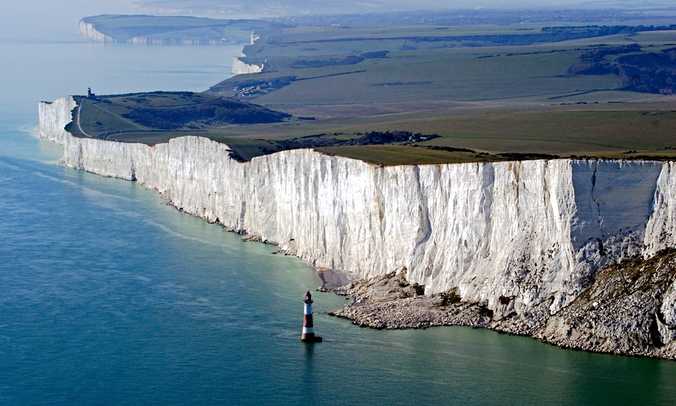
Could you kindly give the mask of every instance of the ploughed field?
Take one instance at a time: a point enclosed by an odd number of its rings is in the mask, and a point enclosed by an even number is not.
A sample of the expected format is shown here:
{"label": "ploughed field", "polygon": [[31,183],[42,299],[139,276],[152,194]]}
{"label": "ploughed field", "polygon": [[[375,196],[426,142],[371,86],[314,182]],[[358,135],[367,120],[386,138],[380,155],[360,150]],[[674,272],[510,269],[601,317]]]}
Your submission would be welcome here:
{"label": "ploughed field", "polygon": [[244,62],[263,65],[263,73],[236,76],[217,84],[204,94],[160,93],[103,97],[96,100],[79,98],[81,129],[90,136],[134,142],[157,143],[181,135],[201,135],[231,145],[235,157],[242,160],[287,149],[308,148],[385,165],[503,160],[554,157],[587,157],[672,159],[676,150],[676,99],[671,94],[676,86],[676,26],[663,22],[638,25],[587,25],[563,27],[537,25],[451,26],[420,23],[409,25],[317,25],[287,24],[262,32],[262,38],[245,48]]}

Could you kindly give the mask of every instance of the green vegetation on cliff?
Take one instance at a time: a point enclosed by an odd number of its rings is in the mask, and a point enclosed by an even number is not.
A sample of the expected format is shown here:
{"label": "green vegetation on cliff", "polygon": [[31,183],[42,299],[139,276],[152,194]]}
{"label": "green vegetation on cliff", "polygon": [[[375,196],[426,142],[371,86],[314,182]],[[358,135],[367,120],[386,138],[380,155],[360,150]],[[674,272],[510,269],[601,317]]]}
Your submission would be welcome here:
{"label": "green vegetation on cliff", "polygon": [[[410,25],[398,24],[379,25],[357,19],[353,24],[307,24],[300,19],[266,32],[258,42],[245,48],[246,62],[265,65],[263,73],[236,76],[213,86],[204,94],[189,94],[196,102],[183,107],[180,93],[173,93],[171,106],[153,106],[162,98],[140,95],[103,98],[101,102],[81,99],[80,121],[85,133],[99,137],[152,144],[185,134],[200,135],[229,144],[241,160],[292,148],[316,148],[326,153],[341,155],[385,165],[396,164],[457,162],[556,157],[588,157],[672,159],[675,155],[676,99],[668,95],[673,87],[673,50],[676,34],[671,22],[605,25],[550,26],[534,24],[474,25],[444,25],[420,19]],[[370,138],[367,143],[359,140],[370,132],[380,134],[410,133],[430,137],[424,139]]]}
{"label": "green vegetation on cliff", "polygon": [[275,111],[254,104],[212,95],[187,92],[150,92],[109,96],[75,97],[78,106],[73,113],[73,121],[68,128],[74,135],[124,141],[147,141],[145,137],[186,135],[192,133],[199,133],[216,126],[224,126],[232,124],[248,124],[281,122],[290,118],[289,114]]}

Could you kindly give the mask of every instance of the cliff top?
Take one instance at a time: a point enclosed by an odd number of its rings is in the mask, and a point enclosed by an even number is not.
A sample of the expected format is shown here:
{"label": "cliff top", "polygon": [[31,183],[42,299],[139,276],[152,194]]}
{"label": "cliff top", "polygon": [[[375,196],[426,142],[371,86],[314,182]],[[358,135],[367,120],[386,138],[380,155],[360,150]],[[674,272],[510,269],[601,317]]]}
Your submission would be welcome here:
{"label": "cliff top", "polygon": [[151,92],[117,95],[98,96],[91,94],[87,96],[74,96],[77,106],[73,111],[73,120],[66,128],[75,136],[151,143],[156,136],[168,138],[204,131],[210,128],[238,124],[275,123],[290,119],[291,115],[246,102],[212,95],[187,92]]}
{"label": "cliff top", "polygon": [[312,148],[327,154],[344,156],[382,165],[452,163],[561,158],[653,159],[676,159],[676,143],[673,139],[673,131],[676,127],[676,110],[666,109],[670,106],[651,103],[614,105],[580,108],[576,106],[538,107],[495,107],[488,109],[455,108],[446,113],[414,120],[402,115],[396,125],[378,120],[312,120],[306,117],[291,117],[285,113],[237,100],[187,92],[154,92],[114,96],[76,97],[79,107],[73,111],[73,122],[66,128],[75,136],[151,144],[165,142],[171,138],[188,135],[203,136],[229,145],[237,158],[241,160],[289,149]]}
{"label": "cliff top", "polygon": [[[208,43],[237,44],[249,43],[251,31],[260,32],[283,26],[283,24],[251,19],[218,19],[184,16],[121,15],[100,15],[82,18],[81,24],[87,24],[97,32],[106,36],[109,41],[124,43],[134,40],[150,43],[195,43],[204,44]],[[82,28],[82,35],[91,36],[86,30]]]}
{"label": "cliff top", "polygon": [[[384,165],[399,164],[488,161],[554,157],[590,157],[636,159],[671,159],[675,157],[676,99],[672,94],[676,80],[676,31],[670,18],[638,19],[620,15],[610,24],[589,20],[575,26],[539,23],[514,25],[498,23],[499,18],[488,13],[494,24],[473,25],[432,18],[414,18],[410,25],[391,17],[326,19],[326,24],[299,19],[284,20],[286,25],[262,33],[261,39],[245,48],[246,62],[265,66],[262,73],[235,76],[212,87],[206,94],[247,103],[252,110],[289,114],[295,119],[265,120],[245,123],[207,118],[192,121],[189,114],[184,118],[152,120],[127,112],[103,116],[100,110],[84,107],[80,119],[86,133],[117,140],[153,144],[186,134],[204,136],[230,145],[241,160],[292,148],[310,148]],[[173,24],[212,24],[199,19],[173,20],[144,16],[99,16],[99,24],[114,22],[121,30],[137,25],[150,31],[173,29]],[[137,103],[133,109],[140,113],[148,109]],[[182,126],[171,124],[178,119]]]}

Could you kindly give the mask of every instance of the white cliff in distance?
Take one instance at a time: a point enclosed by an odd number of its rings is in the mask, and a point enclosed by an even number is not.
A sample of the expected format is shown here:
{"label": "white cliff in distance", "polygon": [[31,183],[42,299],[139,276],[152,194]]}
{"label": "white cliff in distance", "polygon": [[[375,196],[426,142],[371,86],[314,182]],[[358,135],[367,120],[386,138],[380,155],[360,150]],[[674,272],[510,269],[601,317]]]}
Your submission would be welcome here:
{"label": "white cliff in distance", "polygon": [[241,58],[243,57],[235,57],[233,59],[231,71],[232,71],[233,75],[250,74],[261,73],[264,69],[264,64],[251,64],[244,62]]}
{"label": "white cliff in distance", "polygon": [[[250,74],[260,73],[264,71],[265,65],[264,63],[258,64],[247,63],[243,60],[246,56],[243,51],[241,56],[233,58],[232,66],[231,71],[233,75]],[[250,35],[250,40],[249,45],[254,45],[261,37],[259,35],[252,31]]]}
{"label": "white cliff in distance", "polygon": [[102,33],[97,30],[94,24],[88,22],[83,19],[79,23],[79,29],[80,33],[83,37],[96,42],[104,42],[108,43],[110,42],[114,42],[112,38]]}

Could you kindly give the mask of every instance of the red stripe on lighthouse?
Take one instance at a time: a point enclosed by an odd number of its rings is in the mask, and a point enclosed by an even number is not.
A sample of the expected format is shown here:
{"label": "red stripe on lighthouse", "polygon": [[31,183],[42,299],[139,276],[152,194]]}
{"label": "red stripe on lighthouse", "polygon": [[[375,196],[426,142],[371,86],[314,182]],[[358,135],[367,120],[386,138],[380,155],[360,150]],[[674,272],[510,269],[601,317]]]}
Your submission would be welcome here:
{"label": "red stripe on lighthouse", "polygon": [[301,341],[306,342],[317,342],[322,341],[322,337],[315,336],[313,328],[312,303],[313,303],[311,295],[309,291],[305,294],[304,303],[304,314],[302,332],[301,337]]}

